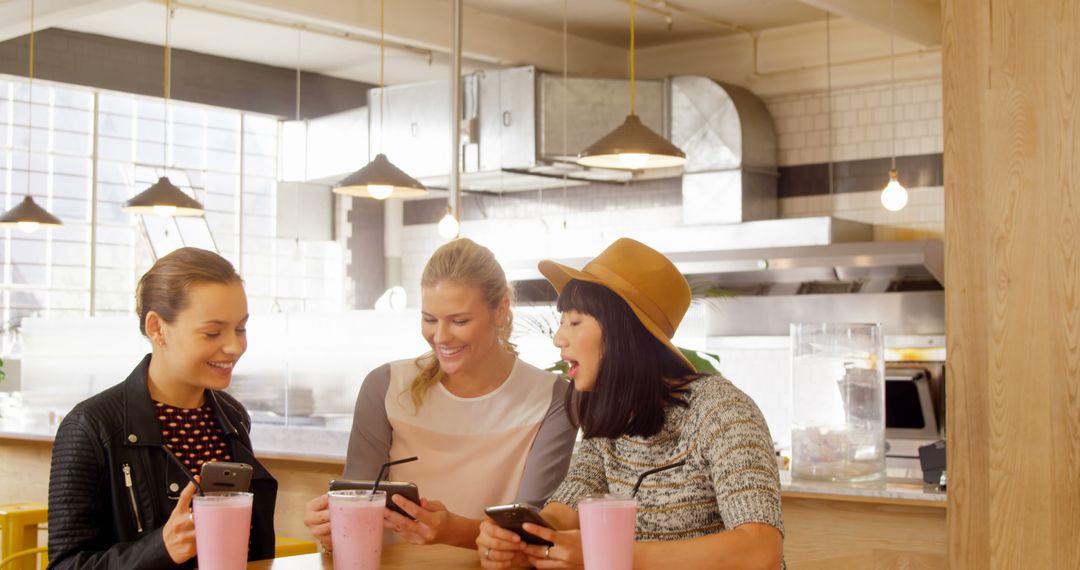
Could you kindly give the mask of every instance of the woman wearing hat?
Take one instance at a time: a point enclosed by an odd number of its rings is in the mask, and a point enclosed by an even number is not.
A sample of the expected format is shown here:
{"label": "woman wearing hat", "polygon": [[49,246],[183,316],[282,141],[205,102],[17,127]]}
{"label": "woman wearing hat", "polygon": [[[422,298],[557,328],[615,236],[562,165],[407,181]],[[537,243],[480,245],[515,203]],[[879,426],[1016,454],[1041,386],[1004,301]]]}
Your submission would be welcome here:
{"label": "woman wearing hat", "polygon": [[577,506],[580,499],[599,492],[629,496],[641,472],[685,461],[684,465],[646,477],[638,491],[634,568],[782,568],[783,529],[779,483],[770,432],[756,404],[724,377],[700,375],[670,340],[692,301],[689,285],[672,263],[661,254],[636,241],[623,238],[614,243],[580,271],[549,261],[540,262],[540,270],[559,292],[560,327],[554,339],[575,386],[566,406],[572,422],[581,427],[584,438],[574,457],[568,474],[540,514],[558,531],[527,524],[524,529],[555,544],[550,547],[525,545],[516,534],[485,520],[477,541],[483,567],[492,569],[531,565],[540,568],[581,568],[583,563]]}

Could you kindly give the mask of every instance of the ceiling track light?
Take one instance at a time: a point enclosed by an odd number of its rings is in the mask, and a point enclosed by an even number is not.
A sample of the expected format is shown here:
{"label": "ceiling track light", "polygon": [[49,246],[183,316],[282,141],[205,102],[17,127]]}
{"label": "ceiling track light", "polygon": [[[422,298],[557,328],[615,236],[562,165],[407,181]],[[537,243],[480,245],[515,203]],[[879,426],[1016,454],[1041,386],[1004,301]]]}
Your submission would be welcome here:
{"label": "ceiling track light", "polygon": [[[162,175],[158,181],[145,190],[125,202],[120,209],[127,213],[143,215],[154,214],[165,217],[178,216],[202,216],[205,212],[203,205],[172,183],[166,175]],[[166,23],[165,28],[163,101],[163,153],[162,170],[166,171],[168,163],[169,126],[168,108],[170,97],[171,51],[170,38],[172,11],[171,0],[165,0]]]}
{"label": "ceiling track light", "polygon": [[26,172],[27,180],[27,192],[22,202],[0,215],[0,227],[16,227],[27,234],[41,227],[50,228],[62,227],[62,221],[37,204],[33,199],[30,193],[31,177],[31,158],[33,150],[32,140],[33,134],[33,83],[36,9],[35,0],[31,0],[31,6],[28,77],[29,81],[29,100],[27,164]]}
{"label": "ceiling track light", "polygon": [[662,136],[645,126],[636,114],[635,87],[636,74],[635,63],[635,0],[630,0],[630,112],[623,124],[585,149],[577,160],[578,164],[589,167],[630,170],[639,170],[676,167],[685,164],[686,160],[684,152]]}
{"label": "ceiling track light", "polygon": [[[335,194],[384,200],[388,198],[408,198],[425,196],[428,192],[425,186],[393,164],[383,153],[379,152],[368,164],[338,182],[332,190]],[[384,62],[385,40],[385,0],[380,0],[379,7],[380,12],[379,69],[379,145],[383,146],[385,94]]]}

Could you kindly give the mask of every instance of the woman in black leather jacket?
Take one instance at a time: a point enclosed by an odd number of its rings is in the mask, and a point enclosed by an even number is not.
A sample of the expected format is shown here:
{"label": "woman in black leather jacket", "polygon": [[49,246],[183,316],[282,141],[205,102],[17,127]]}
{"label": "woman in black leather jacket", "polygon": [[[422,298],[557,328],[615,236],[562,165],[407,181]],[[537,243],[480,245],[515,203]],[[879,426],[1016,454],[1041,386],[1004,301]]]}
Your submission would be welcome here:
{"label": "woman in black leather jacket", "polygon": [[140,280],[135,296],[141,331],[152,343],[152,352],[143,359],[125,381],[77,405],[60,425],[54,444],[49,489],[49,568],[153,569],[195,566],[195,535],[190,506],[195,489],[179,466],[167,456],[166,447],[194,474],[205,462],[216,459],[247,463],[253,467],[251,490],[254,495],[249,551],[250,561],[274,557],[273,515],[278,483],[253,455],[249,436],[250,418],[240,403],[223,391],[229,385],[233,366],[246,349],[247,302],[241,279],[228,261],[206,250],[183,248],[161,258]]}

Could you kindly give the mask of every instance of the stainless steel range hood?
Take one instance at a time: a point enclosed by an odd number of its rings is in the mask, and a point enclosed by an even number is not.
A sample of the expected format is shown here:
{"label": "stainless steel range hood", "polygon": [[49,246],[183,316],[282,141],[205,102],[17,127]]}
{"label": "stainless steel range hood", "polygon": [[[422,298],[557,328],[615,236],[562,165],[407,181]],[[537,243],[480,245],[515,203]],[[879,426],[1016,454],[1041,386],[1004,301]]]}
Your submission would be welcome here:
{"label": "stainless steel range hood", "polygon": [[[631,235],[663,251],[689,280],[699,302],[710,305],[707,328],[710,336],[786,336],[791,322],[880,322],[890,335],[944,335],[944,248],[940,240],[879,242],[863,241],[872,238],[872,226],[828,218],[806,218],[743,223],[721,226],[725,239],[658,243],[655,236]],[[553,292],[534,270],[520,264],[511,264],[506,268],[524,301],[550,302]],[[773,246],[763,246],[753,228],[766,224],[769,230],[802,230],[798,235],[779,233]],[[589,258],[566,258],[556,260],[578,268],[585,265]],[[814,235],[814,228],[830,228],[824,235]]]}

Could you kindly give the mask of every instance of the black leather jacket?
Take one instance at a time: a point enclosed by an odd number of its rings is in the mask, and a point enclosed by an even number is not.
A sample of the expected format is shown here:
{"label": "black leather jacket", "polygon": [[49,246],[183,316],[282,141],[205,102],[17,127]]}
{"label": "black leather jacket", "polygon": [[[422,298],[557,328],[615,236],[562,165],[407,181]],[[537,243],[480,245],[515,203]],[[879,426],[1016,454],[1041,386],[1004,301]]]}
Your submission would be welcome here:
{"label": "black leather jacket", "polygon": [[[161,429],[146,383],[151,356],[147,355],[124,382],[78,404],[61,423],[54,442],[49,487],[48,535],[49,569],[159,569],[197,566],[195,559],[179,567],[171,561],[163,542],[162,529],[188,479],[165,454]],[[250,417],[239,402],[224,392],[206,392],[231,448],[233,460],[253,466],[251,489],[254,498],[249,560],[273,558],[275,537],[273,519],[278,483],[253,455],[249,435]]]}

